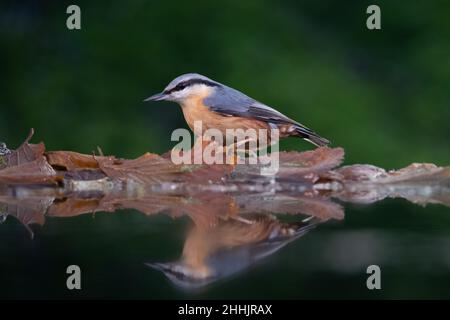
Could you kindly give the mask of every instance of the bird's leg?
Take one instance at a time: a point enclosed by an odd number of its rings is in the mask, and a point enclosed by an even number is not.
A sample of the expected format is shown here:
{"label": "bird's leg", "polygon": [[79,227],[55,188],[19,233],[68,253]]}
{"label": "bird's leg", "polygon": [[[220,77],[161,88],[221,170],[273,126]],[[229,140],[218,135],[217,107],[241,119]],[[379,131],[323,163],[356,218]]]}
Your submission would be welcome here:
{"label": "bird's leg", "polygon": [[[255,141],[257,141],[252,138],[247,138],[247,139],[240,141],[229,144],[231,145],[222,146],[218,146],[216,150],[219,152],[224,154],[226,158],[225,160],[227,164],[235,165],[237,164],[239,160],[239,156],[238,152],[242,150],[245,152],[245,147],[244,149],[240,149],[239,147],[249,142]],[[257,155],[254,150],[249,150],[252,154],[253,155],[257,156]]]}
{"label": "bird's leg", "polygon": [[218,155],[219,153],[225,156],[225,164],[229,164],[233,165],[237,164],[237,158],[236,160],[234,156],[235,156],[234,151],[230,157],[229,152],[234,146],[234,144],[230,144],[232,145],[225,146],[221,145],[217,145],[215,151]]}
{"label": "bird's leg", "polygon": [[[236,165],[237,163],[237,155],[234,151],[235,143],[233,143],[229,145],[221,145],[216,142],[212,142],[216,144],[215,153],[217,154],[221,154],[225,157],[224,162],[225,164]],[[230,150],[232,151],[230,154]]]}
{"label": "bird's leg", "polygon": [[[246,151],[245,146],[245,144],[251,142],[258,142],[255,139],[251,138],[246,138],[248,139],[243,139],[245,140],[235,142],[234,145],[236,145],[236,146],[237,151],[241,150],[238,148],[243,145],[244,145],[244,148],[242,150]],[[258,150],[257,148],[256,150]],[[250,149],[249,150],[250,152]]]}
{"label": "bird's leg", "polygon": [[[238,163],[239,157],[239,156],[238,152],[243,151],[244,153],[248,151],[250,155],[257,158],[257,150],[258,152],[259,148],[257,145],[256,149],[250,148],[247,150],[244,145],[251,142],[256,142],[258,141],[253,138],[248,138],[243,140],[231,143],[231,144],[225,146],[221,145],[218,145],[216,149],[216,153],[221,153],[225,155],[225,163],[228,164],[234,165]],[[243,144],[244,148],[240,148]]]}
{"label": "bird's leg", "polygon": [[[236,146],[236,153],[240,152],[238,151],[242,151],[245,153],[248,151],[249,154],[249,156],[256,157],[257,157],[258,146],[257,144],[256,149],[250,148],[250,144],[248,150],[246,148],[245,149],[245,144],[252,142],[256,142],[258,141],[253,138],[248,138],[241,141],[237,141],[237,142],[233,144]],[[243,144],[244,146],[244,148],[240,148]],[[238,157],[239,157],[238,153],[237,156]]]}
{"label": "bird's leg", "polygon": [[209,144],[212,141],[210,137],[205,135],[201,136],[203,135],[198,135],[196,139],[195,140],[194,145],[197,145],[198,144],[202,146],[203,149],[203,143],[206,142]]}

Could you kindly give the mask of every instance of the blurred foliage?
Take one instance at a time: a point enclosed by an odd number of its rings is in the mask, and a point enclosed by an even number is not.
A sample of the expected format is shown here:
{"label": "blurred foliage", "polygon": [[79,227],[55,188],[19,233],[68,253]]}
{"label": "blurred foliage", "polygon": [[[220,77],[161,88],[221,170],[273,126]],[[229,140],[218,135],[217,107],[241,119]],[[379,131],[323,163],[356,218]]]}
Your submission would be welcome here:
{"label": "blurred foliage", "polygon": [[[122,157],[136,157],[147,151],[162,153],[173,146],[169,136],[175,128],[186,127],[180,108],[173,103],[142,103],[143,98],[160,91],[174,77],[187,72],[198,72],[240,90],[298,120],[346,149],[346,163],[370,163],[386,168],[403,167],[412,162],[433,162],[441,165],[450,164],[450,134],[450,2],[442,0],[409,2],[380,0],[316,1],[206,1],[156,1],[134,0],[123,1],[3,0],[0,4],[0,139],[13,149],[22,142],[32,126],[37,130],[32,142],[45,141],[48,150],[72,150],[88,154],[100,145],[104,152]],[[437,297],[450,295],[449,288],[441,285],[449,278],[448,266],[432,265],[433,259],[445,257],[448,252],[425,237],[407,240],[408,232],[447,234],[448,211],[436,206],[424,209],[392,200],[363,210],[358,205],[347,208],[345,224],[323,226],[321,232],[307,237],[281,253],[276,269],[256,269],[245,277],[218,287],[202,296],[239,298],[302,297],[392,297]],[[14,232],[0,232],[0,247],[6,272],[0,272],[0,296],[53,296],[59,297],[77,293],[67,291],[57,275],[72,261],[89,268],[91,296],[173,297],[174,291],[159,274],[149,272],[143,277],[142,262],[151,257],[169,261],[178,255],[186,221],[153,220],[136,213],[70,219],[47,224],[36,246],[31,246],[28,238]],[[412,257],[418,252],[417,259],[405,259],[405,255],[389,258],[400,263],[383,266],[384,282],[390,284],[380,293],[370,292],[364,288],[366,273],[358,270],[344,275],[316,267],[329,265],[328,260],[320,260],[317,253],[341,253],[327,235],[361,230],[391,239],[386,231],[393,230],[392,239],[382,250],[396,248]],[[66,7],[77,3],[82,9],[82,30],[70,32],[66,27]],[[382,31],[369,31],[366,27],[366,7],[378,3],[382,12]],[[357,257],[354,246],[363,244],[360,254],[372,261],[378,247],[366,246],[359,238],[341,247]],[[282,143],[282,148],[302,150],[312,146],[293,137]]]}
{"label": "blurred foliage", "polygon": [[[445,1],[421,1],[413,3],[386,1],[376,1],[382,12],[382,31],[370,31],[366,27],[368,1],[189,1],[155,1],[132,0],[126,1],[54,1],[0,2],[0,56],[2,75],[0,79],[0,138],[14,148],[22,141],[31,127],[36,128],[35,141],[44,140],[50,150],[67,149],[87,153],[101,146],[105,153],[126,157],[135,157],[147,151],[162,153],[175,144],[169,140],[173,129],[186,126],[179,107],[171,103],[142,103],[143,98],[160,91],[174,77],[187,72],[197,72],[234,87],[298,120],[346,149],[347,163],[370,163],[389,168],[405,166],[411,162],[434,162],[441,165],[450,163],[450,151],[447,140],[450,133],[450,24],[448,18],[450,3]],[[82,30],[70,32],[66,27],[66,7],[74,2],[82,9]],[[311,147],[305,142],[290,139],[282,144],[282,148],[300,150]]]}

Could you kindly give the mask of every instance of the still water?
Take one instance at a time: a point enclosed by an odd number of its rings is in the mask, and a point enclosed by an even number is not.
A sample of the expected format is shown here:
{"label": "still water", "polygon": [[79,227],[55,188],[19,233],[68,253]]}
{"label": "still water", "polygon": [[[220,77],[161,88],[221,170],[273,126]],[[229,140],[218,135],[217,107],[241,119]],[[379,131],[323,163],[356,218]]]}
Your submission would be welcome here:
{"label": "still water", "polygon": [[[194,195],[166,194],[150,194],[127,200],[80,194],[69,198],[56,198],[46,195],[32,196],[6,192],[0,198],[0,210],[4,213],[0,227],[0,298],[122,298],[145,299],[271,298],[279,299],[340,298],[450,298],[450,211],[441,195],[439,203],[420,205],[398,198],[389,198],[369,204],[347,203],[327,195],[313,197],[305,193],[264,194],[258,193],[248,195],[205,192]],[[78,265],[81,270],[81,290],[67,290],[68,265]],[[381,290],[367,290],[368,265],[378,265],[381,270]]]}

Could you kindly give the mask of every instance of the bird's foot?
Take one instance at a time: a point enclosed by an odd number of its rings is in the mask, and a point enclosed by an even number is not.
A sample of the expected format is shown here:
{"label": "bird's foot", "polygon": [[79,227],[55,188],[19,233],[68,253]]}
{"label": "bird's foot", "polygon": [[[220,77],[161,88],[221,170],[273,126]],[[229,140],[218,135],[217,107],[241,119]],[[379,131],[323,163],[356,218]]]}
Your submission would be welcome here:
{"label": "bird's foot", "polygon": [[235,151],[234,148],[235,146],[236,145],[232,144],[227,146],[219,145],[216,147],[215,152],[217,154],[221,154],[223,157],[223,162],[224,164],[235,165],[238,163],[238,156]]}

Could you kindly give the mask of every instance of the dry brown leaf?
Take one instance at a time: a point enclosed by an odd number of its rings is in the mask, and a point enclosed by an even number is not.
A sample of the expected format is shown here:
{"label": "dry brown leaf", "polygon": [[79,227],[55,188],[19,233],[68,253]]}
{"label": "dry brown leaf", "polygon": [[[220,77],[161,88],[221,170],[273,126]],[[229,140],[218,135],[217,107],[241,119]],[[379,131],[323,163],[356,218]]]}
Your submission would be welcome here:
{"label": "dry brown leaf", "polygon": [[0,170],[0,183],[11,184],[54,184],[58,182],[58,181],[62,181],[63,177],[56,174],[55,170],[48,164],[44,157],[40,157],[30,162],[25,162],[19,165],[15,166],[8,167],[4,169]]}
{"label": "dry brown leaf", "polygon": [[280,168],[279,174],[283,176],[288,176],[292,174],[296,175],[304,175],[312,172],[317,173],[321,171],[326,171],[338,166],[342,163],[345,154],[343,148],[335,148],[321,147],[313,150],[302,152],[280,152],[279,156]]}
{"label": "dry brown leaf", "polygon": [[340,178],[341,180],[350,181],[374,181],[378,179],[388,177],[388,175],[384,169],[371,165],[361,165],[356,165],[344,166],[336,170],[337,173],[341,175]]}
{"label": "dry brown leaf", "polygon": [[111,157],[104,157],[91,155],[81,154],[76,152],[68,151],[52,151],[45,154],[45,155],[50,165],[70,171],[74,170],[91,169],[98,169],[99,167],[98,160],[104,158],[113,158]]}
{"label": "dry brown leaf", "polygon": [[148,153],[136,159],[132,160],[123,160],[112,157],[102,157],[97,159],[100,169],[110,178],[114,180],[120,180],[124,181],[131,180],[142,183],[155,183],[163,181],[170,181],[173,179],[173,175],[180,172],[180,167],[175,165],[170,161],[165,159],[158,155]]}
{"label": "dry brown leaf", "polygon": [[187,183],[196,184],[221,183],[223,179],[229,176],[233,172],[234,168],[232,165],[220,164],[214,165],[202,165],[198,166],[194,165],[189,166],[189,165],[182,166],[181,171],[184,173],[179,176],[179,181]]}
{"label": "dry brown leaf", "polygon": [[6,167],[16,166],[20,165],[34,161],[43,156],[45,150],[45,146],[42,142],[38,144],[29,144],[29,142],[32,137],[34,133],[34,129],[31,129],[29,134],[25,141],[21,145],[18,149],[12,151],[8,154],[3,156],[6,161]]}
{"label": "dry brown leaf", "polygon": [[6,161],[6,167],[0,170],[0,183],[11,184],[38,184],[55,183],[62,180],[62,176],[57,176],[55,170],[49,165],[44,156],[45,146],[43,143],[35,144],[28,144],[35,131],[32,128],[29,135],[27,138],[18,149],[13,151],[2,158]]}
{"label": "dry brown leaf", "polygon": [[425,183],[430,181],[434,183],[445,182],[450,179],[450,167],[439,167],[433,164],[429,164],[425,163],[421,164],[414,163],[404,168],[397,170],[392,170],[387,172],[383,169],[372,165],[355,165],[345,166],[335,170],[334,172],[338,173],[340,181],[349,182],[363,182],[389,184],[403,182],[418,182]]}

